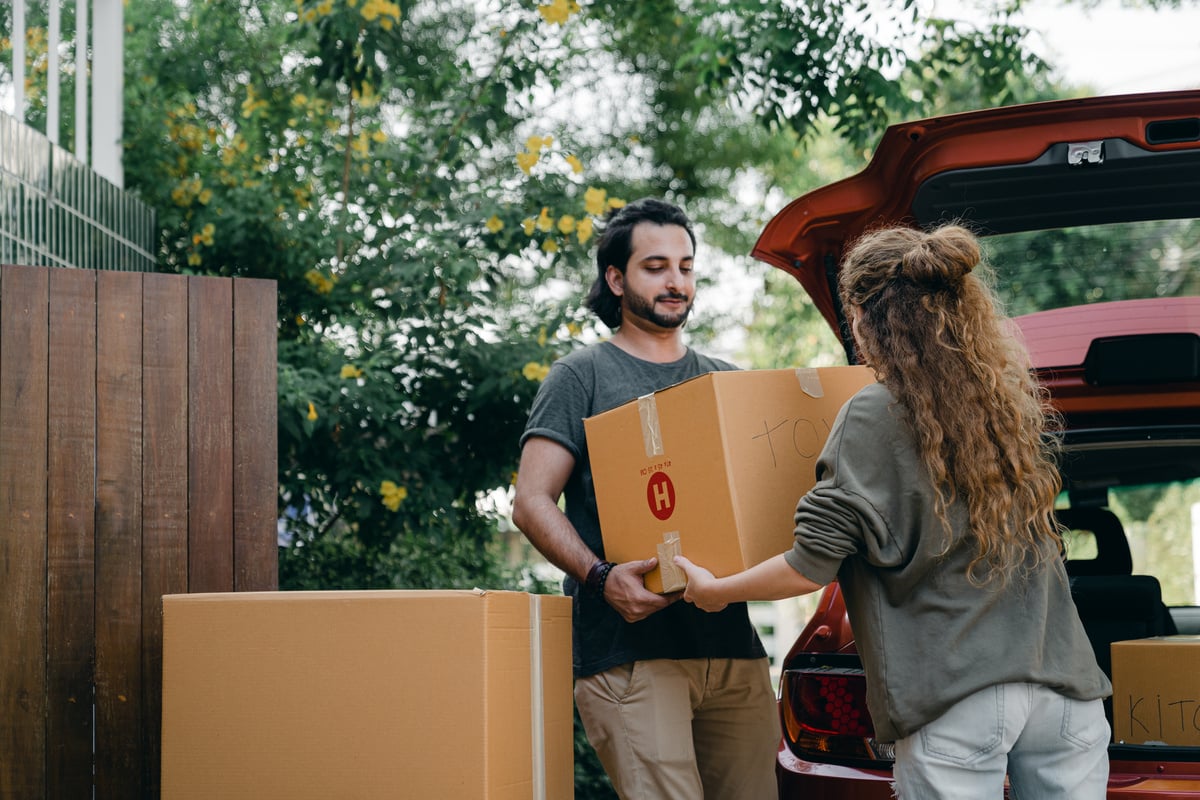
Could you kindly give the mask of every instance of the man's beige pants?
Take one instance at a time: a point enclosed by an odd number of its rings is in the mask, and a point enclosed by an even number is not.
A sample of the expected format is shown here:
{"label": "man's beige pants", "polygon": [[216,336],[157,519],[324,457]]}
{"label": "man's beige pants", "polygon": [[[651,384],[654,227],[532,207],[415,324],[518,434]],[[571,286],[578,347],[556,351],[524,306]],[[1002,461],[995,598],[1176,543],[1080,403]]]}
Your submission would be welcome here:
{"label": "man's beige pants", "polygon": [[633,662],[575,681],[575,700],[586,733],[619,796],[624,800],[770,800],[776,799],[775,757],[780,739],[776,700],[770,681],[768,661],[764,659],[718,659],[656,660]]}

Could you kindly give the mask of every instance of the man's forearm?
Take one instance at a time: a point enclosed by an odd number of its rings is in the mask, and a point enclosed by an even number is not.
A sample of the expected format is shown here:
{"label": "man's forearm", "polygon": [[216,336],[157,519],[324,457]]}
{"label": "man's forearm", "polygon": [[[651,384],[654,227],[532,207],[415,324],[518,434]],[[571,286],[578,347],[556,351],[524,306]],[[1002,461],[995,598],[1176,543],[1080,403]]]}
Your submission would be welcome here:
{"label": "man's forearm", "polygon": [[576,530],[556,503],[544,499],[520,504],[514,508],[513,521],[535,548],[552,564],[582,583],[598,557],[583,541]]}

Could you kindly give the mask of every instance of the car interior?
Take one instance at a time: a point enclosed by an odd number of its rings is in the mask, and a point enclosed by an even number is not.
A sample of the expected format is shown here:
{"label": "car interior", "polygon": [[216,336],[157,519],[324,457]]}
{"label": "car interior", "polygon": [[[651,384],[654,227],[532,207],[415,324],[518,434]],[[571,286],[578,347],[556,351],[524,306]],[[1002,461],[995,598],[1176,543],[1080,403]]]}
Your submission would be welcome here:
{"label": "car interior", "polygon": [[[1110,483],[1126,492],[1139,485],[1144,493],[1167,494],[1163,486],[1192,484],[1197,479],[1196,443],[1182,440],[1155,441],[1151,439],[1118,445],[1084,447],[1068,454],[1065,462],[1070,470],[1065,495],[1071,505],[1055,510],[1058,522],[1065,528],[1068,550],[1065,564],[1076,606],[1102,669],[1111,676],[1110,643],[1117,641],[1163,635],[1200,634],[1200,605],[1168,603],[1164,598],[1159,570],[1169,569],[1182,571],[1195,582],[1192,564],[1154,564],[1134,558],[1129,534],[1117,513],[1109,507]],[[1141,525],[1141,537],[1154,536],[1156,532]]]}

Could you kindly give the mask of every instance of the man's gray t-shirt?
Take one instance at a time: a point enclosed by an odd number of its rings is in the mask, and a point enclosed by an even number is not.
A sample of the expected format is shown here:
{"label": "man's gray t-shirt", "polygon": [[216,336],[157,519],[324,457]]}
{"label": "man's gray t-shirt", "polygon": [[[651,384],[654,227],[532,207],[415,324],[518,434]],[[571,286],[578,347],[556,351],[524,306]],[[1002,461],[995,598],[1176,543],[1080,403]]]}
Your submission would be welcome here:
{"label": "man's gray t-shirt", "polygon": [[[604,553],[583,420],[637,398],[709,372],[737,369],[732,364],[697,353],[689,348],[681,360],[663,364],[637,359],[607,341],[572,353],[555,362],[534,401],[521,444],[533,436],[545,437],[568,449],[576,461],[564,490],[566,516],[593,552],[603,558]],[[569,577],[564,582],[564,592],[574,598],[574,667],[577,678],[591,675],[631,661],[661,658],[756,658],[766,654],[749,620],[746,604],[735,604],[716,614],[706,613],[681,600],[637,623],[627,623],[603,599],[590,594]]]}

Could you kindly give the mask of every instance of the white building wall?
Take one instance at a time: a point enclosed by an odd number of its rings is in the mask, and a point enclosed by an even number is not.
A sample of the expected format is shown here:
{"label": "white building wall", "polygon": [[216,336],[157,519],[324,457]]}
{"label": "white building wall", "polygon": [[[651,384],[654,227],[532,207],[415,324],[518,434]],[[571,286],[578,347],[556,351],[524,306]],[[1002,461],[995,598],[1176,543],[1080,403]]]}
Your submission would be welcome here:
{"label": "white building wall", "polygon": [[74,2],[77,29],[69,33],[77,44],[74,68],[76,88],[74,155],[78,161],[91,164],[98,174],[119,188],[123,187],[123,175],[121,142],[123,121],[123,0],[3,0],[12,4],[13,30],[9,33],[12,44],[13,61],[12,65],[13,85],[0,92],[0,110],[6,111],[20,122],[25,121],[26,33],[30,11],[35,7],[47,11],[49,58],[47,108],[47,138],[57,145],[59,136],[61,68],[59,50],[63,33],[60,29],[61,10],[68,3]]}

